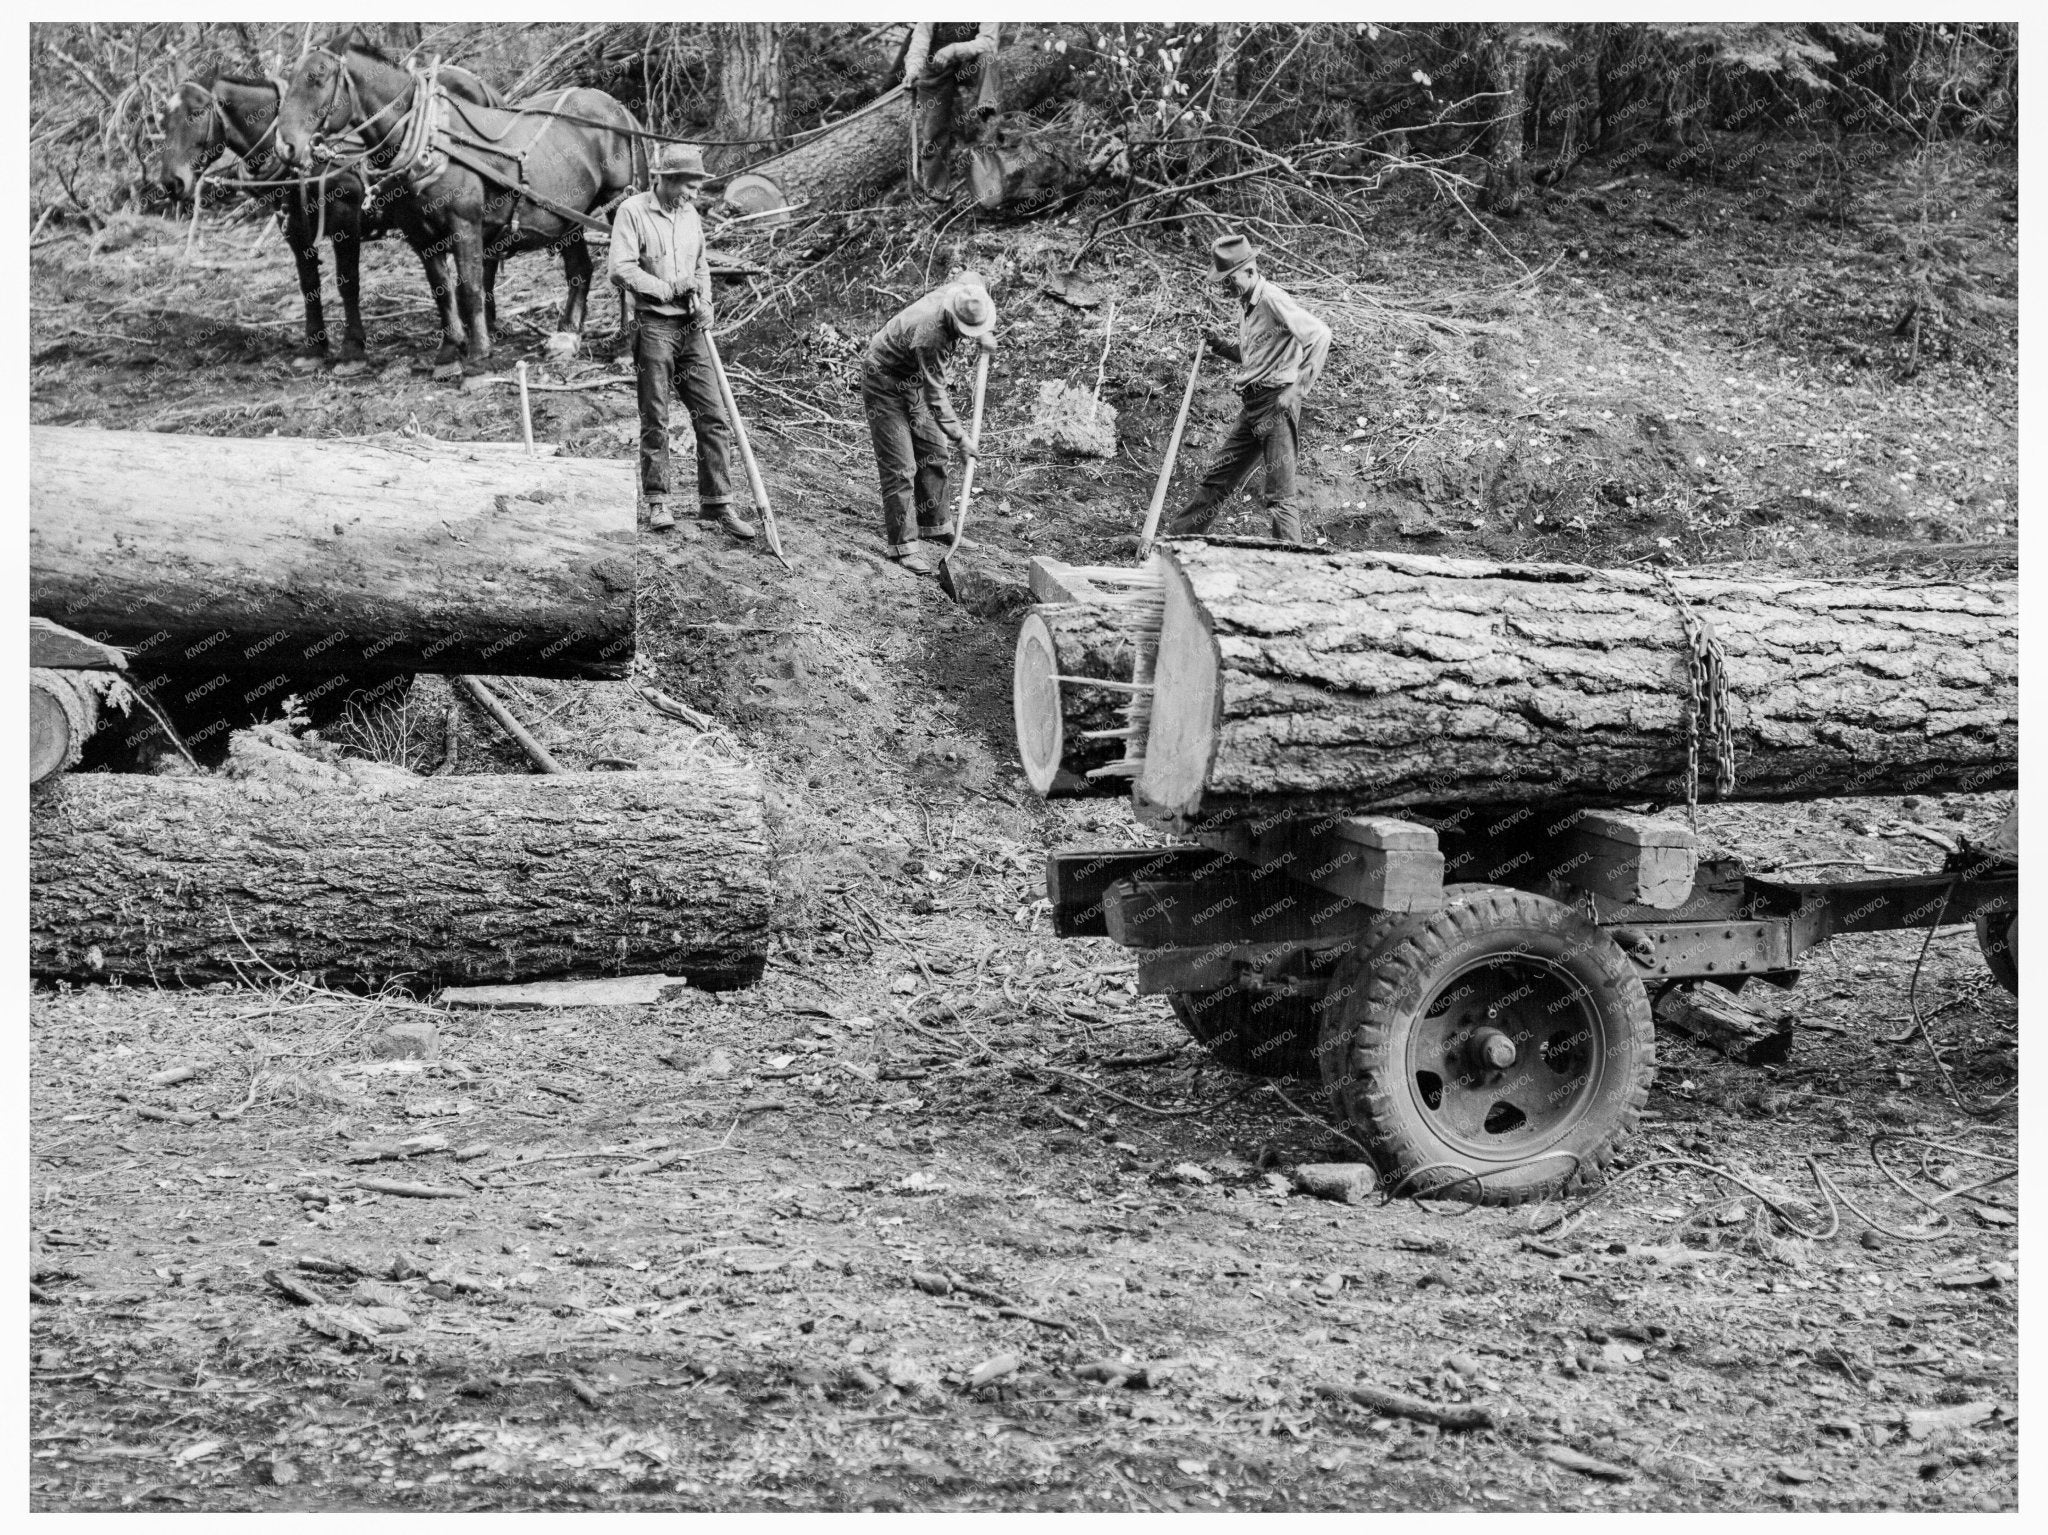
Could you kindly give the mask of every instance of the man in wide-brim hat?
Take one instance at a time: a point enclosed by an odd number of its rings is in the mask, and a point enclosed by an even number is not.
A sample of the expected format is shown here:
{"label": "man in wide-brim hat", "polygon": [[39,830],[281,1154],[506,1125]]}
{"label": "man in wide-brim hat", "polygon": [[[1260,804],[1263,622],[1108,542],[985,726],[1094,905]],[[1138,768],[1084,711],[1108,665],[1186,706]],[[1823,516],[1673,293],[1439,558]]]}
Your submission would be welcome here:
{"label": "man in wide-brim hat", "polygon": [[1241,414],[1213,457],[1192,499],[1165,529],[1170,536],[1204,533],[1225,504],[1263,463],[1265,471],[1263,497],[1274,538],[1299,543],[1305,539],[1294,495],[1301,401],[1323,370],[1331,340],[1331,329],[1258,271],[1256,250],[1241,233],[1218,238],[1212,246],[1213,281],[1226,286],[1239,302],[1240,318],[1237,341],[1213,333],[1206,338],[1213,350],[1240,365],[1230,378],[1242,401]]}
{"label": "man in wide-brim hat", "polygon": [[955,413],[942,376],[945,363],[962,340],[971,340],[987,354],[995,351],[996,310],[981,276],[964,271],[900,311],[871,338],[864,360],[861,395],[876,454],[889,556],[915,574],[931,574],[936,568],[922,550],[922,539],[950,539],[955,529],[947,502],[949,441],[966,457],[977,456],[979,445]]}
{"label": "man in wide-brim hat", "polygon": [[610,275],[631,293],[639,316],[634,345],[640,420],[639,483],[651,531],[672,528],[669,420],[672,397],[679,394],[690,416],[696,444],[699,515],[742,540],[755,538],[755,529],[733,512],[730,467],[731,439],[709,341],[713,318],[712,287],[703,227],[692,198],[708,175],[699,148],[671,143],[660,147],[650,168],[654,189],[628,198],[615,215],[610,252]]}

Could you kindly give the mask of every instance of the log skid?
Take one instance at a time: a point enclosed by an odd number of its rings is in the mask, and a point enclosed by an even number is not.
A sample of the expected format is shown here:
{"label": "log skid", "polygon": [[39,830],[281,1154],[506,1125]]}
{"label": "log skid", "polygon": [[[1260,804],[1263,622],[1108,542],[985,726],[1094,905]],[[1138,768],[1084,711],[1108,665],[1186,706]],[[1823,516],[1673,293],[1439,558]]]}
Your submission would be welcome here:
{"label": "log skid", "polygon": [[420,778],[379,764],[334,765],[292,758],[259,780],[72,773],[31,791],[30,970],[35,977],[177,985],[266,976],[268,967],[338,985],[372,986],[398,977],[454,985],[662,971],[714,989],[750,984],[764,965],[772,893],[761,781],[753,768],[706,757],[686,772],[574,773],[552,776]]}
{"label": "log skid", "polygon": [[[1372,553],[1326,554],[1175,540],[1155,557],[1166,581],[1151,717],[1137,788],[1140,809],[1165,819],[1546,803],[1600,805],[1684,799],[1688,654],[1681,617],[1654,577],[1636,572]],[[1736,748],[1736,799],[1767,800],[1914,792],[1990,791],[2016,786],[2018,735],[2018,602],[2014,583],[1896,585],[1687,573],[1671,578],[1688,605],[1714,628],[1724,649]],[[1712,795],[1711,743],[1702,742],[1703,798]]]}
{"label": "log skid", "polygon": [[30,611],[99,640],[133,647],[136,668],[195,666],[269,676],[296,670],[478,673],[609,679],[627,675],[634,645],[634,494],[629,464],[542,458],[455,443],[425,445],[202,437],[35,425],[31,430]]}

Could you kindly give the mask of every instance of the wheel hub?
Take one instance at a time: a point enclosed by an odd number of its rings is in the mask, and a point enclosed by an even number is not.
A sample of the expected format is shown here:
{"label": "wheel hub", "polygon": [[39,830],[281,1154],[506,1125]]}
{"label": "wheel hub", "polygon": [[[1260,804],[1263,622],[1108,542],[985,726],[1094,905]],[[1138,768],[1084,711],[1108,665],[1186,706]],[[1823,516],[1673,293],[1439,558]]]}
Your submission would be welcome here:
{"label": "wheel hub", "polygon": [[1604,1058],[1595,1013],[1581,986],[1562,967],[1536,956],[1492,956],[1442,980],[1425,1006],[1410,1039],[1410,1088],[1447,1145],[1485,1161],[1533,1155],[1568,1134],[1597,1092]]}
{"label": "wheel hub", "polygon": [[1514,1041],[1498,1028],[1484,1027],[1475,1032],[1470,1041],[1469,1050],[1474,1063],[1482,1068],[1494,1071],[1506,1071],[1515,1064],[1518,1052]]}

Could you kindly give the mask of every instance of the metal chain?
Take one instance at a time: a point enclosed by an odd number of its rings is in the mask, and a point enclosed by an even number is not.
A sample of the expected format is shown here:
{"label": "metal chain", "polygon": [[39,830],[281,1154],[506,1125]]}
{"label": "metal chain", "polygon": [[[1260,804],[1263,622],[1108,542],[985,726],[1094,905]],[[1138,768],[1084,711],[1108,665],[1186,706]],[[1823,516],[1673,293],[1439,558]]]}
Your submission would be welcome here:
{"label": "metal chain", "polygon": [[1700,739],[1703,720],[1713,736],[1716,798],[1727,798],[1735,788],[1733,728],[1724,652],[1711,624],[1697,616],[1681,596],[1666,571],[1659,567],[1652,573],[1680,615],[1686,635],[1688,685],[1686,799],[1689,826],[1696,834],[1700,770]]}

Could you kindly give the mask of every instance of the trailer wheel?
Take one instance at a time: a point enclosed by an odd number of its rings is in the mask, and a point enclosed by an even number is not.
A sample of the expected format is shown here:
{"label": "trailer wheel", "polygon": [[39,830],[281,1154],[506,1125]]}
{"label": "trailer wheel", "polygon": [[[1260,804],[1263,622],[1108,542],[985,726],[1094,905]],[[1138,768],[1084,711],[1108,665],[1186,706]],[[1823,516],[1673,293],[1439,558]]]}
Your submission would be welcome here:
{"label": "trailer wheel", "polygon": [[1313,999],[1273,994],[1260,994],[1230,987],[1209,991],[1168,993],[1171,1008],[1187,1032],[1218,1062],[1234,1070],[1257,1076],[1317,1078],[1317,1021]]}
{"label": "trailer wheel", "polygon": [[[1171,1008],[1187,1032],[1222,1065],[1251,1075],[1316,1081],[1325,1076],[1320,1064],[1325,1003],[1321,997],[1298,997],[1227,987],[1218,990],[1168,993]],[[1355,934],[1345,936],[1356,951],[1376,947],[1404,917],[1382,913]]]}
{"label": "trailer wheel", "polygon": [[1491,1204],[1513,1204],[1597,1182],[1620,1141],[1633,1130],[1654,1073],[1654,1034],[1648,998],[1634,967],[1611,938],[1561,903],[1526,892],[1487,885],[1452,885],[1440,911],[1406,917],[1338,964],[1323,1012],[1322,1068],[1341,1112],[1397,1194],[1434,1192]]}
{"label": "trailer wheel", "polygon": [[1975,921],[1977,941],[1988,968],[1999,985],[2016,997],[2019,992],[2019,977],[2017,960],[2017,911],[1992,913],[1980,916]]}

